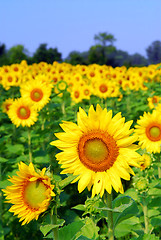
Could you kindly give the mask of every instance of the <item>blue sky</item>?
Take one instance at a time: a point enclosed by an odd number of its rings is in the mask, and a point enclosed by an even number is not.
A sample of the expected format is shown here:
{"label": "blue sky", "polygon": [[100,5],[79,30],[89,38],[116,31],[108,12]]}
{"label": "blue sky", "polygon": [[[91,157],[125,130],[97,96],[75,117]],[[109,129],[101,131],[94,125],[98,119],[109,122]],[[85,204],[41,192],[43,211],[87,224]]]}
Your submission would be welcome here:
{"label": "blue sky", "polygon": [[117,41],[113,44],[120,50],[126,51],[130,54],[139,53],[146,56],[146,52],[145,49],[155,40],[161,40],[161,0],[79,0],[0,0],[0,43],[5,43],[7,49],[15,45],[20,44],[24,45],[31,55],[41,43],[47,43],[49,47],[53,48],[57,47],[63,58],[67,57],[70,52],[74,50],[82,52],[89,50],[90,47],[95,44],[94,35],[100,32],[107,32],[113,34]]}

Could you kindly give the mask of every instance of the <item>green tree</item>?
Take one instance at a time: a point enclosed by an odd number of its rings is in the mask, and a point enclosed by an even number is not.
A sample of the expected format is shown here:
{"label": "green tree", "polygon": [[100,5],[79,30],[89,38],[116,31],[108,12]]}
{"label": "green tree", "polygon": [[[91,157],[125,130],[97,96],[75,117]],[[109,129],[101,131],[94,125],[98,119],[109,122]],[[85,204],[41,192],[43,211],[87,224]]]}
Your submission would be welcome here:
{"label": "green tree", "polygon": [[136,53],[130,56],[130,60],[131,66],[146,66],[148,63],[147,59],[143,56],[140,54]]}
{"label": "green tree", "polygon": [[81,53],[77,51],[72,51],[65,60],[67,62],[73,65],[81,64],[86,65],[88,60],[88,52],[85,52]]}
{"label": "green tree", "polygon": [[89,51],[89,57],[88,55],[89,63],[91,63],[106,64],[107,60],[107,58],[108,54],[115,50],[116,48],[113,46],[112,45],[115,40],[116,42],[116,40],[112,34],[109,34],[105,32],[101,32],[103,33],[96,34],[94,37],[94,39],[97,43],[96,45],[91,47]]}
{"label": "green tree", "polygon": [[146,49],[147,57],[148,55],[148,60],[149,64],[154,64],[161,63],[161,41],[157,41],[159,40],[152,42],[152,44]]}
{"label": "green tree", "polygon": [[18,63],[19,63],[23,60],[27,60],[28,56],[28,52],[24,47],[23,45],[17,45],[12,47],[8,50],[7,55],[7,56],[9,60],[9,64]]}
{"label": "green tree", "polygon": [[5,44],[0,44],[0,66],[7,65],[8,65],[9,61],[6,54],[7,54],[7,52]]}
{"label": "green tree", "polygon": [[105,32],[97,34],[94,36],[94,38],[95,40],[99,42],[98,43],[104,47],[108,44],[107,43],[111,44],[112,45],[115,40],[116,42],[116,40],[112,34],[109,34]]}
{"label": "green tree", "polygon": [[61,62],[62,60],[61,55],[62,54],[58,52],[57,48],[51,48],[47,49],[47,44],[40,44],[40,45],[37,49],[33,56],[32,60],[37,63],[42,62],[46,62],[50,64],[51,64],[55,61]]}
{"label": "green tree", "polygon": [[114,51],[109,52],[107,56],[106,66],[107,65],[109,65],[113,67],[122,66],[129,61],[129,54],[126,52],[121,50],[117,50],[116,48],[114,49],[112,50]]}
{"label": "green tree", "polygon": [[92,46],[89,50],[88,61],[89,64],[96,63],[101,65],[106,64],[107,64],[109,55],[117,49],[115,47],[111,45],[103,47],[102,45],[94,45],[96,46]]}
{"label": "green tree", "polygon": [[6,53],[6,48],[5,44],[0,44],[0,56]]}

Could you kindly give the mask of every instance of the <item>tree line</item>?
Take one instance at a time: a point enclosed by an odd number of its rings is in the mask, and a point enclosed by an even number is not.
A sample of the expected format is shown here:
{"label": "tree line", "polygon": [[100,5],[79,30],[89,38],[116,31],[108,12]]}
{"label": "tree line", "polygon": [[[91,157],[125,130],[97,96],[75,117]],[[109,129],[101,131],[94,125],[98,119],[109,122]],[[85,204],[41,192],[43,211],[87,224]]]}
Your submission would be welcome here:
{"label": "tree line", "polygon": [[62,59],[62,55],[57,48],[48,48],[46,43],[41,43],[31,57],[26,48],[22,45],[17,45],[12,47],[7,51],[5,43],[0,43],[0,66],[6,65],[10,65],[14,63],[19,63],[23,60],[26,60],[28,64],[43,62],[48,62],[46,63],[51,64],[55,61],[60,62],[65,62],[69,63],[73,65],[80,64],[87,65],[95,63],[101,65],[105,64],[115,67],[124,65],[128,67],[133,66],[146,66],[150,64],[154,64],[161,63],[161,41],[157,40],[151,43],[146,49],[146,53],[147,57],[145,57],[138,53],[132,55],[128,54],[128,52],[117,49],[114,45],[114,43],[116,40],[113,35],[106,32],[102,32],[94,35],[95,45],[91,46],[88,51],[83,52],[75,51],[70,52],[68,56],[64,59]]}

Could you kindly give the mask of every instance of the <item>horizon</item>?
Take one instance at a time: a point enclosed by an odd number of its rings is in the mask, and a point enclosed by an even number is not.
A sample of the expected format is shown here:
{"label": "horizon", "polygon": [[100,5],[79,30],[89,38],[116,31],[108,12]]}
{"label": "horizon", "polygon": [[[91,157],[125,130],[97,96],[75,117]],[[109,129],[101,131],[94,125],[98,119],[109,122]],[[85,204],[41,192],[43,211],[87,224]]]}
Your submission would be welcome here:
{"label": "horizon", "polygon": [[34,0],[32,2],[22,2],[19,0],[6,0],[1,3],[1,9],[3,9],[0,17],[1,31],[0,43],[5,45],[7,50],[16,45],[23,45],[26,50],[32,55],[41,44],[46,43],[48,48],[56,48],[62,54],[62,58],[65,59],[73,50],[82,53],[88,51],[90,47],[95,45],[94,35],[102,32],[106,32],[113,35],[117,41],[113,44],[117,50],[125,51],[130,55],[137,53],[145,57],[146,57],[146,50],[153,41],[161,40],[161,31],[157,31],[161,28],[161,1],[155,0],[139,1],[139,3],[135,0],[127,1],[129,0],[115,0],[111,2],[108,0],[100,0],[99,2],[96,0],[76,0],[78,1],[70,0],[67,2],[64,0],[54,1],[50,0],[46,1],[42,0]]}

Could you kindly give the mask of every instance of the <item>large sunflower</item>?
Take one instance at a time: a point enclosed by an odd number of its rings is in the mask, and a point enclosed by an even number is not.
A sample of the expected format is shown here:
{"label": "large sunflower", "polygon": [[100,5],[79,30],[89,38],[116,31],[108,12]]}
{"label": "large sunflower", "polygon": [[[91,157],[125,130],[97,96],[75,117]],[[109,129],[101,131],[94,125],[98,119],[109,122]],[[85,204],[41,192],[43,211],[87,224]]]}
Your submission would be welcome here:
{"label": "large sunflower", "polygon": [[20,89],[21,95],[26,101],[28,103],[32,104],[38,111],[40,110],[49,102],[51,93],[51,86],[46,84],[45,79],[43,83],[42,76],[38,76],[35,78],[36,79],[23,84]]}
{"label": "large sunflower", "polygon": [[14,185],[9,186],[5,189],[1,190],[3,191],[5,196],[6,196],[7,202],[13,204],[9,210],[9,211],[14,213],[14,215],[18,215],[19,221],[23,221],[22,225],[29,223],[31,220],[35,219],[37,220],[39,216],[42,212],[46,211],[49,205],[52,196],[55,196],[55,193],[52,191],[54,187],[50,182],[50,178],[44,174],[46,169],[47,168],[43,168],[41,172],[37,173],[34,168],[33,164],[31,162],[28,166],[22,162],[20,162],[19,166],[19,170],[17,173],[18,176],[14,176],[8,180]]}
{"label": "large sunflower", "polygon": [[13,103],[10,106],[8,112],[7,112],[10,119],[11,119],[12,123],[16,125],[16,127],[20,126],[21,124],[24,128],[24,126],[28,126],[29,127],[34,124],[37,120],[38,113],[37,112],[30,104],[26,103],[25,99],[21,98],[17,98],[19,99],[15,99]]}
{"label": "large sunflower", "polygon": [[145,112],[143,116],[142,115],[138,121],[137,120],[137,124],[135,127],[135,134],[138,135],[139,144],[143,150],[145,147],[147,150],[147,151],[155,153],[160,153],[161,139],[161,111],[155,110],[154,109],[152,113],[147,113]]}
{"label": "large sunflower", "polygon": [[129,165],[139,167],[138,163],[141,156],[136,152],[137,146],[132,143],[137,140],[136,136],[130,136],[134,129],[129,129],[132,123],[132,121],[125,123],[125,118],[121,118],[121,113],[116,114],[112,119],[112,111],[107,112],[107,109],[103,109],[97,104],[96,111],[94,110],[93,106],[90,107],[88,116],[82,108],[80,108],[77,116],[78,120],[78,125],[74,123],[65,121],[60,125],[65,132],[59,133],[55,133],[56,137],[60,139],[50,143],[63,151],[55,156],[64,169],[61,174],[71,173],[74,175],[78,175],[75,181],[79,180],[78,187],[78,191],[81,192],[87,187],[89,191],[93,184],[92,193],[92,197],[96,194],[104,195],[104,190],[111,194],[112,186],[116,192],[119,192],[123,193],[123,187],[120,179],[130,180],[130,173],[134,174]]}

